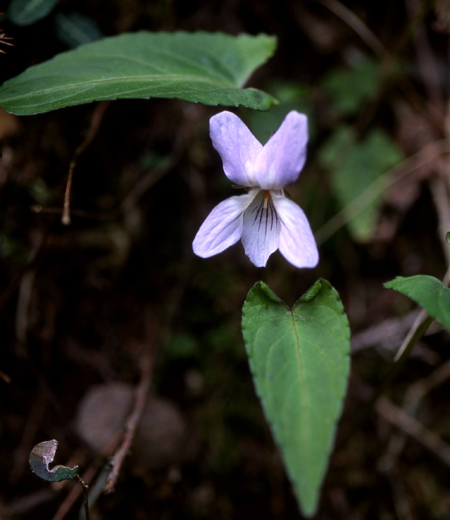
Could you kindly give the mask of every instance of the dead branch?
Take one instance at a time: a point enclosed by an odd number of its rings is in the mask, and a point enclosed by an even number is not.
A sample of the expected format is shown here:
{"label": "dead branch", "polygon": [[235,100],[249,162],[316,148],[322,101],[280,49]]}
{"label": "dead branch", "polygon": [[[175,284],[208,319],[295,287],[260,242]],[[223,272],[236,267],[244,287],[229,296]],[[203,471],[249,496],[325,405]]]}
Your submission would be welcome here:
{"label": "dead branch", "polygon": [[376,403],[376,410],[379,415],[392,424],[403,431],[421,444],[430,451],[445,464],[450,466],[450,446],[446,443],[437,435],[422,424],[417,420],[409,415],[403,410],[399,408],[382,396]]}
{"label": "dead branch", "polygon": [[98,103],[93,113],[89,127],[84,140],[76,149],[73,155],[69,168],[68,176],[65,193],[62,220],[63,225],[69,225],[71,221],[70,216],[70,196],[73,176],[73,172],[76,166],[79,157],[94,139],[97,133],[106,110],[109,105],[109,102],[105,101]]}
{"label": "dead branch", "polygon": [[103,492],[108,494],[114,491],[114,487],[120,472],[121,467],[125,458],[129,451],[134,437],[135,432],[145,406],[147,396],[150,386],[150,382],[153,369],[153,352],[147,352],[143,358],[141,364],[141,379],[136,390],[135,402],[132,412],[125,425],[125,434],[121,445],[115,454],[112,460],[112,469],[105,486]]}

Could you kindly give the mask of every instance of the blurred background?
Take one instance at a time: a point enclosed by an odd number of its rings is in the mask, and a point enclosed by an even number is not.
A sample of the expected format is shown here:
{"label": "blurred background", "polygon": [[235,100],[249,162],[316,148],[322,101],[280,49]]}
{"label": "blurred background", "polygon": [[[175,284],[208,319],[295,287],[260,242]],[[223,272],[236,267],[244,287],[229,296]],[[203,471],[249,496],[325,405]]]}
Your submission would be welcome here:
{"label": "blurred background", "polygon": [[[411,0],[373,3],[330,0],[198,0],[64,0],[50,3],[47,16],[24,24],[5,3],[0,27],[14,47],[0,44],[0,82],[77,45],[127,31],[196,30],[275,35],[279,40],[276,55],[250,78],[247,86],[263,89],[281,100],[268,114],[233,108],[263,143],[292,109],[308,114],[310,135],[306,167],[289,193],[307,214],[319,245],[320,263],[314,270],[297,270],[275,252],[264,269],[257,269],[248,260],[240,243],[207,261],[194,256],[191,245],[198,228],[214,205],[234,193],[208,136],[208,119],[222,109],[173,100],[124,100],[73,107],[36,116],[17,117],[0,110],[0,518],[71,520],[79,515],[81,500],[77,483],[48,484],[29,472],[28,456],[35,443],[58,439],[57,464],[79,465],[84,478],[93,484],[92,519],[291,519],[302,518],[253,388],[240,328],[241,309],[250,287],[262,278],[290,306],[321,276],[329,280],[341,295],[352,329],[352,373],[317,519],[446,519],[450,517],[449,334],[433,324],[396,380],[353,432],[355,418],[378,384],[419,312],[409,300],[381,286],[398,275],[428,274],[443,279],[450,253],[445,237],[450,228],[450,191],[448,126],[450,1]],[[108,473],[107,461],[121,443],[123,428],[136,401],[146,393],[148,383],[151,389],[129,456],[125,459],[113,495],[99,494]],[[60,224],[70,162],[81,144],[71,190],[71,226]]]}

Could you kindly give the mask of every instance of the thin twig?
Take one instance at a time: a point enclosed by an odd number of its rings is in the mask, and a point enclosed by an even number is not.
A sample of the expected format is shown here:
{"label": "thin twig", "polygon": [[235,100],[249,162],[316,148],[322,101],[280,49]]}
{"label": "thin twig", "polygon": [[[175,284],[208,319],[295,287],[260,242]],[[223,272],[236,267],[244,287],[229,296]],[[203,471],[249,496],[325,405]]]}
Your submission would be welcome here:
{"label": "thin twig", "polygon": [[[434,318],[430,317],[425,310],[422,310],[417,317],[407,336],[405,338],[394,359],[394,363],[391,368],[386,377],[390,382],[395,376],[405,360],[408,358],[410,353],[418,341],[423,335],[434,320]],[[450,282],[450,266],[443,278],[443,283],[449,287]]]}
{"label": "thin twig", "polygon": [[73,177],[73,173],[79,157],[93,140],[99,128],[105,112],[109,104],[106,100],[97,104],[92,116],[90,125],[85,138],[81,144],[76,148],[69,167],[68,177],[66,186],[62,219],[62,223],[65,225],[69,225],[71,221],[70,216],[70,196]]}
{"label": "thin twig", "polygon": [[[354,30],[376,55],[382,58],[379,69],[378,80],[372,97],[361,112],[355,124],[359,136],[366,129],[376,112],[382,96],[389,84],[389,80],[396,71],[395,67],[397,58],[402,52],[429,8],[427,2],[423,2],[409,20],[405,28],[396,41],[388,50],[364,23],[350,10],[337,0],[314,0],[327,8]],[[409,102],[441,131],[443,131],[442,114],[434,105],[426,102],[410,80],[405,77],[399,76],[398,85]]]}
{"label": "thin twig", "polygon": [[447,465],[450,466],[450,446],[446,443],[438,436],[404,411],[393,404],[387,399],[383,397],[377,401],[376,410],[383,418],[399,428],[416,440],[434,454]]}
{"label": "thin twig", "polygon": [[438,233],[440,242],[446,259],[447,265],[450,265],[450,248],[447,242],[446,237],[447,232],[450,231],[450,199],[448,193],[448,182],[445,178],[444,175],[449,173],[447,166],[442,164],[440,170],[444,171],[438,171],[438,175],[429,181],[429,185],[438,218]]}
{"label": "thin twig", "polygon": [[[11,40],[14,38],[7,36],[7,34],[3,32],[1,32],[0,33],[0,44],[6,45],[9,46],[14,46],[14,44],[6,40]],[[6,54],[6,51],[0,49],[0,53]],[[0,29],[0,31],[2,31],[2,29]]]}
{"label": "thin twig", "polygon": [[28,414],[27,420],[23,429],[22,435],[19,446],[16,449],[13,456],[14,464],[11,470],[9,478],[9,482],[12,486],[16,486],[20,479],[24,470],[27,466],[27,462],[36,434],[41,419],[45,411],[47,404],[43,390],[39,388],[34,402]]}
{"label": "thin twig", "polygon": [[136,429],[145,406],[147,395],[150,387],[150,383],[153,367],[153,352],[151,351],[146,353],[141,362],[141,379],[137,388],[136,393],[134,407],[125,425],[125,434],[121,445],[115,454],[112,460],[112,469],[105,486],[103,493],[108,494],[114,491],[114,487],[120,472],[121,467],[125,458],[129,451],[133,440]]}
{"label": "thin twig", "polygon": [[347,25],[353,29],[375,54],[379,56],[384,56],[387,52],[385,47],[372,31],[368,28],[366,24],[349,9],[340,2],[336,0],[315,0],[321,4],[332,12],[338,17],[342,19]]}
{"label": "thin twig", "polygon": [[[384,393],[398,374],[414,348],[434,320],[424,309],[418,315],[397,353],[392,364],[387,371],[370,398],[356,417],[352,422],[350,429],[339,444],[344,444],[369,415],[375,403],[379,400],[380,396]],[[443,279],[443,283],[450,286],[450,266]]]}
{"label": "thin twig", "polygon": [[[61,504],[52,519],[53,520],[63,520],[79,498],[82,491],[78,486],[74,486],[70,491]],[[100,455],[101,455],[103,461],[112,454],[117,447],[122,437],[122,432],[120,431],[115,435],[101,451]],[[92,483],[100,467],[97,459],[82,475],[82,479],[88,486]]]}
{"label": "thin twig", "polygon": [[89,486],[83,481],[79,475],[75,476],[82,487],[83,491],[83,495],[84,499],[83,499],[85,514],[86,520],[90,520],[89,505],[88,497],[89,499],[88,492]]}
{"label": "thin twig", "polygon": [[[429,376],[419,380],[410,386],[405,395],[403,407],[406,413],[414,418],[426,394],[430,392],[450,379],[450,361],[448,361],[440,366]],[[406,439],[405,432],[396,432],[391,438],[385,454],[380,460],[380,466],[386,470],[391,471],[404,447]]]}
{"label": "thin twig", "polygon": [[0,369],[0,377],[5,383],[10,384],[11,382],[11,377],[4,372]]}
{"label": "thin twig", "polygon": [[[101,221],[106,221],[115,219],[116,217],[113,213],[104,213],[92,212],[81,210],[75,210],[71,209],[70,214],[81,218],[90,219]],[[30,212],[37,214],[41,214],[58,215],[62,212],[60,206],[50,207],[52,206],[43,206],[39,204],[35,204],[30,207]]]}
{"label": "thin twig", "polygon": [[18,349],[22,349],[26,341],[29,327],[29,315],[31,306],[36,269],[31,269],[25,272],[20,283],[17,305],[15,324],[17,344]]}
{"label": "thin twig", "polygon": [[405,483],[402,478],[401,471],[397,470],[393,470],[386,474],[386,476],[391,486],[392,490],[392,498],[397,516],[398,520],[414,520],[414,517],[411,512],[411,508],[408,500],[409,496],[405,487]]}
{"label": "thin twig", "polygon": [[187,140],[181,131],[176,137],[172,147],[171,155],[158,166],[148,171],[143,172],[138,180],[132,188],[126,195],[122,201],[121,204],[122,211],[125,213],[130,211],[132,207],[136,205],[141,197],[162,178],[171,171],[172,171],[179,162],[185,151],[193,138],[193,134],[189,135],[190,140]]}

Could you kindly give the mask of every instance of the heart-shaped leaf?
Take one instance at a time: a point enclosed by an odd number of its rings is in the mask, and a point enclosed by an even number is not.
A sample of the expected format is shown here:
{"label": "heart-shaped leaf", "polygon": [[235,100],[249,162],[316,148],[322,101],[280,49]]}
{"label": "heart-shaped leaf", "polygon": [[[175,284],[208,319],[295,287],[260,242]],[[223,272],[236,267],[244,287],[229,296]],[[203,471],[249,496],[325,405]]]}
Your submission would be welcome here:
{"label": "heart-shaped leaf", "polygon": [[243,106],[254,109],[267,110],[277,101],[268,94],[258,90],[241,88],[255,69],[267,60],[275,52],[276,38],[261,34],[256,36],[245,35],[233,36],[221,33],[195,32],[153,33],[143,32],[124,34],[82,45],[76,49],[62,53],[48,61],[30,68],[18,76],[7,81],[0,89],[0,106],[9,112],[19,115],[30,115],[98,100],[111,100],[119,98],[174,98],[211,105]]}
{"label": "heart-shaped leaf", "polygon": [[348,321],[338,294],[326,280],[318,280],[310,290],[290,310],[263,282],[258,282],[250,291],[243,308],[242,330],[256,389],[281,452],[301,508],[305,515],[313,516],[317,508],[321,485],[324,477],[346,388],[349,370],[350,336]]}

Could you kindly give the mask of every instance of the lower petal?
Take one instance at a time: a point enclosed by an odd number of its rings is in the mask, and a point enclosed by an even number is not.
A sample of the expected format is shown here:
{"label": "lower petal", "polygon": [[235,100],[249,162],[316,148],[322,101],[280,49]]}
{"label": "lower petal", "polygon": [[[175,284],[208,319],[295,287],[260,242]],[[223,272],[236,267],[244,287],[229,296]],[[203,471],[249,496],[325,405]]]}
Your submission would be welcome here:
{"label": "lower petal", "polygon": [[317,265],[319,258],[317,246],[308,221],[304,213],[298,205],[281,194],[271,193],[274,205],[278,214],[281,226],[279,245],[280,252],[290,263],[299,268],[314,267]]}
{"label": "lower petal", "polygon": [[260,191],[251,204],[245,212],[243,219],[242,241],[246,254],[254,265],[258,267],[264,267],[270,255],[278,249],[280,233],[280,223],[276,211],[270,198],[265,200],[264,191]]}
{"label": "lower petal", "polygon": [[218,254],[237,242],[241,238],[243,223],[243,214],[245,210],[251,203],[259,190],[253,190],[246,194],[241,196],[234,196],[227,199],[214,208],[203,223],[198,232],[193,242],[193,250],[196,255],[205,258]]}

